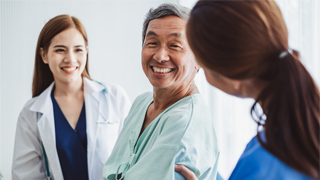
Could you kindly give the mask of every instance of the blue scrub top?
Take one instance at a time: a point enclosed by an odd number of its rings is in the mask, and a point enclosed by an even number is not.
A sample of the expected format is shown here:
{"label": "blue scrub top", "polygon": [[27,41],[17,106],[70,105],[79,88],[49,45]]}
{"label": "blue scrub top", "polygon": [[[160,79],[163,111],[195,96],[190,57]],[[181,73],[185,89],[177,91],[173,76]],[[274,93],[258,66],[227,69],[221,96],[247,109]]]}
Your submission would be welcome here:
{"label": "blue scrub top", "polygon": [[[293,169],[285,164],[276,157],[264,149],[259,142],[257,136],[248,143],[246,148],[240,158],[236,166],[229,179],[230,180],[289,180],[310,180],[312,179],[303,174]],[[261,137],[264,142],[266,141],[264,131],[260,132]]]}
{"label": "blue scrub top", "polygon": [[56,142],[56,146],[61,167],[63,175],[65,180],[88,180],[87,155],[87,145],[86,122],[85,103],[84,103],[81,111],[80,116],[75,129],[73,129],[67,120],[60,108],[52,92],[51,97],[53,105],[55,126]]}

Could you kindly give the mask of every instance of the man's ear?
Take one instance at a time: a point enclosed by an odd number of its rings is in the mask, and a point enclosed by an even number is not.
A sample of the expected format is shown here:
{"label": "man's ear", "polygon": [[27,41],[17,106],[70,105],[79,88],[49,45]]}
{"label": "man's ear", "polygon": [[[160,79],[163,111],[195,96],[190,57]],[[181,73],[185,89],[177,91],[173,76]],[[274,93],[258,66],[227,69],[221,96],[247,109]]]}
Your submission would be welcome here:
{"label": "man's ear", "polygon": [[42,47],[40,49],[40,55],[42,59],[45,64],[48,64],[47,57],[47,56]]}

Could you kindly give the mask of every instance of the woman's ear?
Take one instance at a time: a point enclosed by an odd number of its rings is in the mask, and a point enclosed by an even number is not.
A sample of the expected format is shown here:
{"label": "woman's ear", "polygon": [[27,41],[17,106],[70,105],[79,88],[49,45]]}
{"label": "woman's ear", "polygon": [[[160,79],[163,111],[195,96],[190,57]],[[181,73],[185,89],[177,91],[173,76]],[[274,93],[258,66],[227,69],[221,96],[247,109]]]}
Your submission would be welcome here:
{"label": "woman's ear", "polygon": [[40,49],[40,55],[42,59],[45,64],[48,64],[47,57],[47,56],[42,47]]}
{"label": "woman's ear", "polygon": [[197,69],[197,73],[199,71],[201,67],[197,61],[196,60],[196,64],[195,69]]}
{"label": "woman's ear", "polygon": [[240,90],[242,85],[242,82],[238,80],[233,80],[233,82],[232,83],[235,90]]}

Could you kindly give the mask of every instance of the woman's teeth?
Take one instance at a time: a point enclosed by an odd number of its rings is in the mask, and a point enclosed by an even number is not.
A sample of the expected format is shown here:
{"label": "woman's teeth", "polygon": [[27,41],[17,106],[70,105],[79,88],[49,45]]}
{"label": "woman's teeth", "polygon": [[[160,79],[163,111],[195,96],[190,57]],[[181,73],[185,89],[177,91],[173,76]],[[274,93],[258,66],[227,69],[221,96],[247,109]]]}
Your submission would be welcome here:
{"label": "woman's teeth", "polygon": [[162,68],[152,67],[154,72],[159,73],[167,73],[172,71],[174,69],[166,68]]}
{"label": "woman's teeth", "polygon": [[62,68],[62,70],[67,71],[73,71],[77,68],[75,67],[71,67],[73,68]]}

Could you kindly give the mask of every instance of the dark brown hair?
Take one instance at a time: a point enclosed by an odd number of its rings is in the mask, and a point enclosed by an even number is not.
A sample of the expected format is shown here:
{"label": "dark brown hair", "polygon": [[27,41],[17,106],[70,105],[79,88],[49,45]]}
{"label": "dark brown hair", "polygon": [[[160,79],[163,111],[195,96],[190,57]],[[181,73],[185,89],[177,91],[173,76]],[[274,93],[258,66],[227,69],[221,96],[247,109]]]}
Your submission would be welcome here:
{"label": "dark brown hair", "polygon": [[[39,36],[36,49],[34,70],[32,88],[32,97],[35,97],[41,94],[54,80],[53,75],[49,67],[49,65],[44,63],[40,54],[40,48],[44,48],[43,49],[46,54],[51,43],[52,38],[61,32],[67,29],[72,28],[76,28],[82,34],[87,46],[88,44],[87,35],[84,27],[78,19],[74,17],[67,15],[60,15],[51,19],[46,23],[41,32]],[[87,60],[85,68],[83,72],[82,71],[82,76],[86,77],[90,79],[88,63],[88,53],[87,55]]]}
{"label": "dark brown hair", "polygon": [[[289,49],[287,29],[280,10],[276,3],[272,0],[248,1],[242,0],[232,1],[199,1],[192,10],[187,26],[187,35],[189,43],[200,65],[229,78],[240,80],[254,78],[268,82],[267,86],[262,90],[252,108],[251,113],[258,125],[264,127],[266,137],[266,141],[262,141],[259,132],[258,137],[259,141],[264,148],[289,166],[315,179],[319,179],[319,157],[320,95],[319,90],[313,79],[301,62],[299,52],[295,50],[283,57],[279,57],[280,53]],[[265,116],[257,113],[257,102],[261,103]]]}

